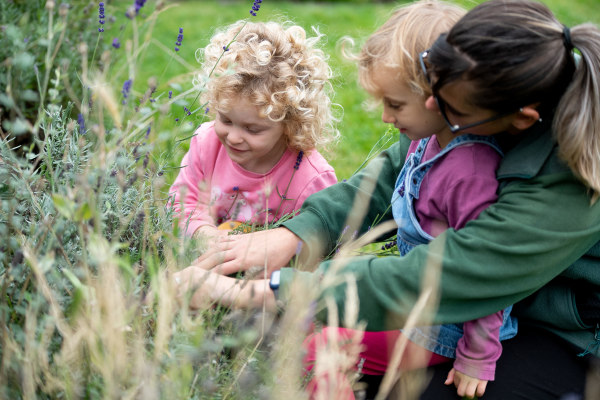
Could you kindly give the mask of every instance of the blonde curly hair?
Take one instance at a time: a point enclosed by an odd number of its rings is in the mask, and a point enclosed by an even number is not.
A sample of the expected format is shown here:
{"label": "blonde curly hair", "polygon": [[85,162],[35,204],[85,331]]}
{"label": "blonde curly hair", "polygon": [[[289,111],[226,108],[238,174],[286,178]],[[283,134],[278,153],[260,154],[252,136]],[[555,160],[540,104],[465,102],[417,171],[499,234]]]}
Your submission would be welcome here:
{"label": "blonde curly hair", "polygon": [[330,96],[332,89],[329,79],[332,75],[325,53],[316,46],[322,35],[315,29],[316,36],[308,38],[302,27],[288,23],[282,24],[275,22],[249,22],[241,20],[216,33],[205,48],[197,51],[196,58],[203,65],[194,82],[202,88],[201,98],[208,106],[210,113],[230,111],[232,101],[241,96],[258,107],[261,116],[276,122],[281,122],[288,147],[298,151],[306,152],[339,139],[339,133],[334,124],[339,120],[333,114]]}

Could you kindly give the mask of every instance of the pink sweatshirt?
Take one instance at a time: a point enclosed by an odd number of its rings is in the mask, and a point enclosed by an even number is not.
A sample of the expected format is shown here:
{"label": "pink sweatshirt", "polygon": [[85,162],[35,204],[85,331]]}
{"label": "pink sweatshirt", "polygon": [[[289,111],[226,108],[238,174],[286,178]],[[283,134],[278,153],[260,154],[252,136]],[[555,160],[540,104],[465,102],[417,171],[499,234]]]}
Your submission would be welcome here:
{"label": "pink sweatshirt", "polygon": [[299,156],[298,152],[288,149],[274,167],[265,174],[254,173],[246,170],[230,159],[215,133],[214,122],[206,122],[198,128],[191,140],[189,150],[182,160],[180,172],[170,189],[174,208],[180,219],[179,225],[190,236],[200,227],[206,225],[216,226],[227,220],[256,223],[263,226],[267,217],[270,223],[300,208],[306,198],[310,195],[337,182],[334,170],[316,149],[303,154],[300,162],[295,170]]}
{"label": "pink sweatshirt", "polygon": [[[496,201],[498,183],[496,177],[496,172],[502,157],[490,146],[483,144],[470,144],[454,148],[434,164],[424,177],[418,199],[415,203],[415,212],[423,230],[435,237],[448,228],[460,229],[469,221],[476,218],[480,212]],[[500,327],[503,323],[503,310],[494,314],[464,323],[463,328],[464,333],[457,345],[454,365],[455,369],[470,376],[485,380],[494,380],[496,362],[501,354],[502,348],[499,338]],[[422,162],[429,160],[442,150],[434,136],[429,141],[424,154]],[[409,154],[416,150],[418,142],[412,142],[409,148]]]}

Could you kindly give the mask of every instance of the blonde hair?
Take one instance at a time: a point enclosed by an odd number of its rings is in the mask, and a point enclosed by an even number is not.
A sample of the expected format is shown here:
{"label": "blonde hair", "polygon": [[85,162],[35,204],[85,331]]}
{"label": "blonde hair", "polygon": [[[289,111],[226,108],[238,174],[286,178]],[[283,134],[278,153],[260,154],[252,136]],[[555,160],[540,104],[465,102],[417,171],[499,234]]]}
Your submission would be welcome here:
{"label": "blonde hair", "polygon": [[431,89],[421,71],[419,63],[419,54],[429,48],[441,33],[448,31],[467,11],[457,5],[435,0],[424,0],[415,2],[397,8],[389,19],[367,39],[358,56],[350,57],[358,61],[359,73],[359,82],[364,89],[373,94],[380,89],[373,81],[374,74],[382,68],[397,70],[397,77],[406,83],[408,87],[416,93],[425,96],[431,94]]}
{"label": "blonde hair", "polygon": [[570,35],[572,43],[582,56],[574,74],[572,82],[563,95],[558,105],[554,120],[555,135],[559,146],[559,154],[572,170],[592,191],[592,203],[600,199],[600,30],[595,26],[588,23],[573,27],[570,31]]}
{"label": "blonde hair", "polygon": [[202,101],[207,103],[210,112],[229,111],[233,100],[241,96],[257,106],[262,116],[283,124],[286,141],[289,148],[305,152],[337,140],[339,133],[334,124],[337,120],[333,114],[330,96],[332,89],[329,80],[332,75],[325,53],[316,46],[322,35],[314,28],[316,36],[308,38],[303,27],[273,22],[255,22],[239,21],[214,34],[206,48],[197,52],[197,59],[202,60],[201,70],[195,81],[206,88],[201,94]]}

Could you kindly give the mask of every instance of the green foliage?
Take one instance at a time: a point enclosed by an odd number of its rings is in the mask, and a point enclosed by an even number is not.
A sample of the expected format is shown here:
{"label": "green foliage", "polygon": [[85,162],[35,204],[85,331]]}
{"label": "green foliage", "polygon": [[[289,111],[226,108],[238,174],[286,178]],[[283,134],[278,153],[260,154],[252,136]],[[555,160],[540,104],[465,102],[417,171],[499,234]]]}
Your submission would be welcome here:
{"label": "green foliage", "polygon": [[0,24],[2,32],[0,36],[0,60],[4,60],[0,72],[0,117],[2,128],[16,136],[15,145],[29,146],[34,141],[32,137],[40,134],[38,116],[46,107],[50,108],[72,101],[78,110],[85,106],[80,101],[84,96],[80,75],[83,60],[90,62],[93,56],[81,51],[86,47],[102,52],[106,47],[97,42],[96,30],[89,29],[98,16],[97,3],[92,2],[84,3],[80,2],[70,5],[66,3],[58,4],[54,1],[31,0],[27,1],[0,1]]}
{"label": "green foliage", "polygon": [[[106,37],[98,32],[97,3],[69,8],[48,6],[51,2],[40,2],[31,10],[26,2],[1,3],[4,34],[2,51],[7,53],[7,69],[0,72],[3,128],[0,144],[0,285],[0,322],[3,327],[0,344],[0,398],[119,397],[206,398],[207,390],[218,397],[239,391],[243,374],[253,374],[242,389],[253,397],[266,379],[256,342],[261,333],[243,314],[209,313],[192,316],[175,306],[166,271],[189,264],[204,246],[201,241],[180,238],[167,199],[165,173],[174,162],[173,150],[179,146],[156,146],[163,141],[189,137],[193,125],[187,115],[177,114],[183,106],[192,107],[196,94],[179,92],[176,84],[170,85],[176,93],[171,100],[165,92],[157,93],[154,81],[134,86],[128,96],[114,94],[122,90],[126,78],[135,82],[139,65],[120,61],[106,46]],[[150,35],[160,4],[147,6],[134,20],[106,3],[105,34],[115,30],[133,33],[126,45],[144,50],[138,34]],[[181,122],[162,129],[159,121],[179,117]],[[156,309],[152,297],[145,298],[149,289],[159,294]],[[62,55],[71,61],[56,64]],[[41,25],[27,23],[31,19],[43,21]],[[249,353],[256,362],[246,362]],[[126,66],[125,80],[120,71]]]}

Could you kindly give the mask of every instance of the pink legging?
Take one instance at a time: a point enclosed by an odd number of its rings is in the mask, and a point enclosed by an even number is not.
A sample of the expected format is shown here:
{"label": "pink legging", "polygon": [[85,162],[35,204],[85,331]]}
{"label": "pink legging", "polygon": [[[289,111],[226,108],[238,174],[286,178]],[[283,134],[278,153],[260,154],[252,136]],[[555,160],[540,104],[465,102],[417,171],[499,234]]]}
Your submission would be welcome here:
{"label": "pink legging", "polygon": [[[312,370],[316,361],[318,349],[327,345],[329,330],[335,330],[334,335],[337,339],[339,348],[343,351],[352,352],[360,344],[357,361],[354,365],[354,370],[360,369],[360,373],[367,375],[384,375],[388,367],[394,347],[402,333],[398,330],[375,332],[363,332],[362,340],[357,342],[356,337],[360,338],[360,333],[351,329],[342,328],[324,327],[321,331],[315,332],[308,337],[304,343],[307,353],[304,359],[304,365],[307,373]],[[320,376],[313,376],[309,382],[307,389],[312,398],[316,398],[318,392],[328,393],[327,398],[331,398],[331,393],[335,394],[335,399],[354,399],[354,394],[345,374],[348,371],[335,371],[337,378],[333,384],[329,376],[332,371],[328,371]],[[399,370],[413,370],[449,361],[449,358],[430,352],[415,344],[409,340],[399,366]],[[335,388],[329,386],[334,384]]]}

